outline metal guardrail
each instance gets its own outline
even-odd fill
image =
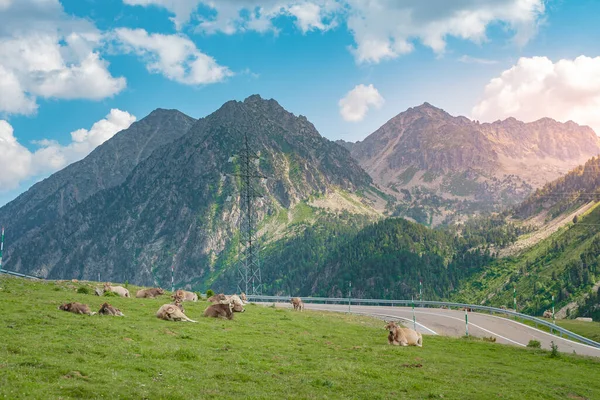
[[[390,306],[400,305],[431,306],[439,306],[466,308],[504,314],[521,318],[549,328],[558,332],[563,335],[580,342],[596,348],[600,348],[600,343],[572,332],[559,326],[541,319],[514,311],[510,310],[493,307],[460,303],[435,301],[403,300],[367,299],[351,298],[335,298],[313,297],[302,297],[302,301],[306,303],[331,304],[342,304]],[[287,302],[292,298],[289,296],[265,296],[247,295],[248,301],[265,302]]]
[[[19,277],[32,279],[43,280],[44,278],[23,274],[12,271],[1,269],[0,268],[0,273],[5,273],[9,275],[17,276]]]

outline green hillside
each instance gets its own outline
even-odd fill
[[[503,305],[513,307],[513,288],[516,288],[518,309],[523,312],[539,315],[551,307],[551,299],[554,294],[557,310],[572,301],[579,301],[583,304],[583,296],[588,295],[595,283],[600,280],[600,208],[596,206],[578,218],[576,223],[570,223],[560,229],[549,237],[516,256],[499,259],[493,262],[480,273],[473,276],[453,298],[458,300],[497,306]],[[586,315],[586,306],[580,310],[580,315]],[[587,309],[593,312],[591,303]]]
[[[33,282],[0,275],[0,304],[11,304],[4,308],[0,325],[0,397],[14,399],[138,398],[151,399],[272,399],[356,398],[373,399],[406,398],[480,399],[484,398],[529,399],[600,398],[600,387],[591,383],[600,366],[600,360],[565,354],[553,359],[548,351],[524,349],[481,341],[425,336],[423,348],[389,346],[382,322],[374,319],[322,312],[298,312],[255,305],[247,305],[246,312],[229,321],[201,317],[207,302],[185,303],[186,312],[197,324],[168,322],[157,319],[153,313],[169,299],[143,299],[94,296],[75,292],[80,287],[92,288],[85,283]],[[75,315],[56,309],[61,302],[76,301],[87,303],[95,310],[106,300],[124,312],[125,317]]]

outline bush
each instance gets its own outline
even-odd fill
[[[107,292],[104,292],[104,296],[107,297],[119,297],[119,295],[117,293],[109,291],[105,291]]]
[[[124,287],[128,289],[128,286],[129,284],[127,279],[124,284]]]
[[[206,297],[209,298],[214,295],[214,291],[213,293],[212,289],[208,289],[206,293]]]
[[[494,343],[496,342],[496,338],[492,336],[488,337],[483,337],[483,341]]]
[[[560,356],[558,352],[558,347],[552,340],[551,343],[551,352],[550,357],[553,358],[557,358]]]
[[[532,348],[541,348],[541,343],[537,340],[531,339],[527,345],[527,347]]]
[[[82,294],[86,294],[86,295],[90,293],[90,292],[89,288],[85,287],[79,287],[76,292]]]

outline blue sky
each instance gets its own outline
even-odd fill
[[[571,119],[600,131],[600,61],[598,47],[600,33],[595,16],[600,15],[600,1],[589,0],[218,0],[0,0],[0,206],[13,199],[35,182],[81,158],[117,132],[157,108],[175,108],[195,118],[206,116],[231,99],[241,100],[254,93],[276,100],[292,113],[306,115],[328,139],[361,140],[398,113],[427,101],[451,113],[490,122],[512,116],[527,122],[546,116],[565,121]]]

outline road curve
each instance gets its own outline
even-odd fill
[[[478,337],[495,337],[497,343],[525,347],[530,340],[535,339],[540,341],[543,349],[551,350],[551,340],[558,346],[558,351],[575,354],[600,357],[600,349],[551,334],[508,318],[474,312],[468,312],[469,334]],[[433,308],[414,308],[418,331],[425,335],[440,335],[456,337],[464,336],[466,332],[465,315],[464,311]],[[351,312],[369,315],[381,318],[395,318],[402,319],[407,327],[413,327],[412,316],[412,308],[406,307],[374,306],[359,306],[351,305]],[[348,312],[348,305],[334,304],[323,304],[305,303],[305,309],[342,312]],[[276,303],[277,307],[289,308],[292,304],[286,303]]]

